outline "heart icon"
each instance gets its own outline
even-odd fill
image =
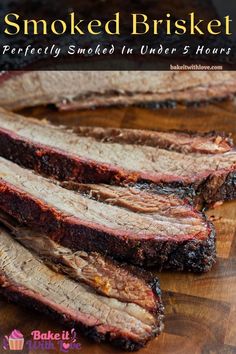
[[[70,346],[70,344],[68,343],[63,343],[62,345],[63,349],[68,350]]]

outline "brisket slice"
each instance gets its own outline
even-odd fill
[[[52,103],[58,106],[62,109],[69,109],[86,108],[98,106],[121,105],[127,105],[140,103],[174,101],[181,102],[193,102],[209,100],[216,98],[228,97],[236,92],[235,84],[236,80],[236,74],[232,72],[179,72],[141,71],[137,72],[133,71],[108,71],[96,72],[92,71],[88,72],[84,71],[37,71],[32,72],[28,71],[14,74],[9,72],[2,76],[0,91],[0,96],[1,106],[10,109],[18,109],[29,106],[42,105]]]
[[[230,135],[227,135],[222,132],[210,132],[206,133],[166,131],[167,132],[131,129],[110,128],[94,127],[79,127],[74,130],[76,134],[82,137],[90,137],[94,138],[98,141],[106,143],[117,143],[135,145],[140,145],[160,148],[183,153],[202,153],[211,154],[224,153],[233,149],[233,141]]]
[[[121,130],[115,130],[115,134],[111,134],[111,130],[107,131],[95,128],[79,129],[79,135],[62,127],[57,127],[44,122],[1,111],[0,116],[0,155],[18,163],[28,168],[34,169],[40,173],[65,181],[117,184],[128,183],[147,183],[156,186],[168,186],[180,188],[190,187],[208,204],[223,200],[228,200],[236,198],[236,152],[229,137],[217,134],[195,135],[185,133],[168,133],[135,131],[125,130],[123,134]]]
[[[40,233],[29,229],[18,223],[15,219],[0,211],[0,221],[23,246],[38,256],[43,262],[56,271],[67,275],[75,280],[86,284],[94,289],[97,293],[110,298],[114,298],[120,301],[130,303],[134,303],[153,313],[157,313],[159,308],[156,297],[160,294],[158,280],[151,275],[151,273],[126,265],[122,265],[114,261],[95,252],[90,252],[80,251],[74,252],[68,248],[62,246],[55,242],[45,234]]]
[[[0,292],[11,300],[53,315],[58,318],[81,330],[90,337],[98,341],[109,341],[127,350],[135,350],[141,347],[149,340],[159,333],[162,327],[162,304],[159,296],[154,294],[156,302],[156,312],[153,313],[135,303],[131,302],[122,301],[97,294],[92,287],[71,279],[64,275],[55,272],[49,268],[41,261],[25,248],[16,241],[2,228],[0,230],[0,250],[1,254],[0,261]]]
[[[168,195],[151,194],[137,189],[117,187],[117,189],[109,191],[109,187],[101,186],[96,188],[101,188],[100,197],[96,200],[96,194],[92,191],[88,193],[70,191],[57,185],[51,181],[0,157],[0,201],[1,209],[22,223],[39,231],[47,234],[56,242],[73,250],[97,251],[139,265],[156,265],[160,268],[168,268],[200,272],[209,270],[214,262],[215,256],[214,230],[212,224],[208,223],[203,214],[195,210],[185,201],[176,197],[172,194]],[[134,195],[131,199],[129,195]]]

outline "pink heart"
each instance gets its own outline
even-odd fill
[[[70,345],[69,343],[63,343],[63,345],[62,345],[65,350],[69,349]]]

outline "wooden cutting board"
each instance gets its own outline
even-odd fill
[[[217,231],[217,244],[218,256],[217,263],[211,272],[203,275],[197,275],[165,272],[158,274],[163,292],[163,300],[165,304],[165,329],[163,334],[158,338],[154,340],[144,349],[138,353],[143,354],[227,354],[236,353],[236,215],[236,202],[230,202],[207,213],[213,218]],[[59,113],[54,109],[45,108],[29,109],[22,113],[39,117],[45,117],[55,123],[71,126],[85,125],[96,126],[107,126],[127,128],[158,129],[164,130],[173,129],[187,129],[199,131],[222,130],[233,133],[236,142],[236,102],[225,102],[197,107],[189,107],[179,106],[173,109],[163,109],[155,110],[136,108],[122,108],[102,109],[90,111],[64,112]],[[0,297],[0,353],[7,353],[2,347],[2,336],[7,335],[15,328],[19,329],[28,340],[32,330],[37,329],[44,331],[59,331],[66,329],[46,316],[9,303]],[[108,354],[123,353],[122,351],[114,349],[108,345],[100,345],[92,343],[80,336],[78,337],[81,347],[80,354]],[[24,350],[19,353],[45,354],[62,353],[58,350],[39,350]],[[79,351],[68,351],[73,354]]]

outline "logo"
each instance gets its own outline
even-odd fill
[[[5,336],[3,342],[3,349],[8,350],[16,351],[23,350],[24,344],[24,337],[22,333],[18,330],[14,329],[9,336]]]
[[[54,332],[50,330],[46,332],[42,332],[39,330],[33,330],[31,333],[31,338],[26,341],[23,335],[18,329],[14,329],[9,336],[5,336],[3,340],[3,350],[20,351],[25,347],[30,351],[38,351],[39,353],[45,350],[50,351],[54,351],[58,350],[63,353],[67,353],[71,350],[81,350],[81,344],[77,342],[77,336],[74,328],[70,331],[65,330],[61,332]]]

